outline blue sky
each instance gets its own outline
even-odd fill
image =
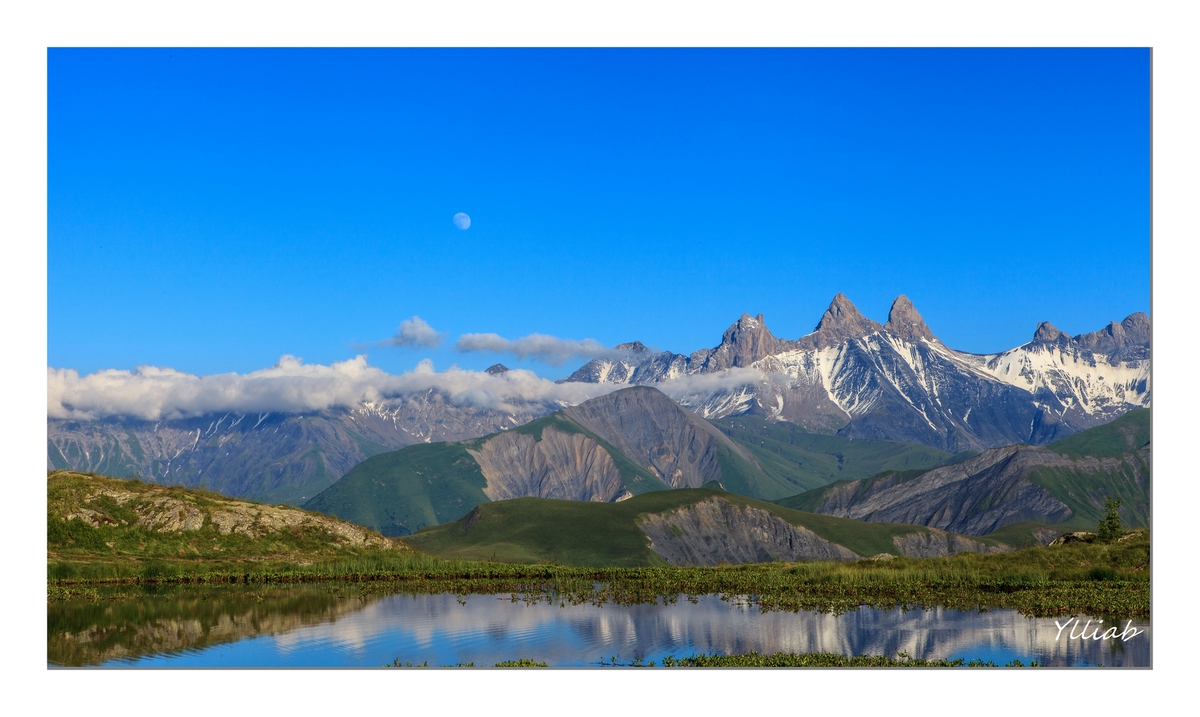
[[[882,322],[895,295],[907,293],[943,342],[962,350],[988,353],[1024,343],[1043,319],[1074,335],[1149,308],[1149,52],[1145,50],[55,50],[49,52],[48,364],[84,372],[149,364],[200,374],[260,369],[288,353],[322,364],[368,352],[371,364],[399,373],[430,357],[437,367],[481,368],[500,360],[557,379],[582,362],[552,366],[508,356],[458,353],[450,347],[460,334],[493,332],[512,339],[535,332],[611,345],[632,339],[682,353],[713,345],[741,312],[763,313],[775,335],[791,339],[810,332],[835,292],[842,291],[868,316]],[[442,349],[358,346],[387,337],[414,314],[448,337]],[[472,216],[469,230],[454,227],[456,211]]]

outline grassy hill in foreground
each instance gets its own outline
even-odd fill
[[[240,501],[204,491],[162,486],[70,471],[55,471],[47,477],[47,529],[48,557],[52,565],[71,561],[124,563],[152,561],[209,561],[224,562],[272,560],[304,564],[319,559],[349,557],[372,551],[407,551],[404,545],[359,526],[295,508]]]
[[[652,492],[617,503],[597,503],[526,498],[480,504],[470,514],[455,522],[425,528],[404,540],[413,548],[439,557],[519,563],[555,563],[568,566],[623,567],[665,565],[667,560],[650,549],[647,536],[638,525],[645,515],[666,513],[716,497],[733,504],[761,509],[791,524],[807,528],[824,539],[850,549],[860,557],[881,554],[901,555],[892,538],[915,534],[926,536],[932,531],[920,526],[871,523],[801,512],[712,488]]]

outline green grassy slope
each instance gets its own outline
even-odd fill
[[[1150,409],[1133,409],[1110,423],[1094,427],[1047,445],[1047,448],[1066,455],[1083,455],[1099,457],[1116,456],[1137,450],[1150,443]]]
[[[457,519],[480,503],[489,501],[483,491],[486,481],[477,463],[466,451],[467,443],[431,443],[416,445],[370,458],[357,465],[341,479],[306,503],[304,509],[317,511],[373,529],[390,536],[406,535],[423,527]]]
[[[1070,507],[1074,515],[1062,525],[1093,531],[1103,516],[1106,497],[1121,499],[1120,515],[1125,528],[1149,527],[1150,494],[1149,481],[1144,477],[1149,475],[1149,468],[1138,454],[1129,454],[1116,468],[1093,471],[1064,468],[1042,468],[1034,470],[1027,476],[1030,481],[1043,487],[1055,497]],[[1142,475],[1144,483],[1139,484],[1136,474]]]
[[[343,558],[380,550],[406,550],[401,544],[353,526],[346,526],[325,516],[293,508],[237,500],[206,491],[158,485],[70,471],[55,471],[47,477],[47,547],[51,566],[81,562],[148,564],[169,561],[215,561],[222,562],[280,560],[296,562],[327,558]],[[345,537],[351,533],[367,539],[356,541]]]
[[[758,462],[771,483],[790,488],[787,492],[770,495],[768,491],[759,491],[765,499],[774,499],[823,486],[835,481],[864,478],[886,471],[898,471],[931,467],[950,458],[952,454],[927,446],[891,441],[863,439],[855,440],[834,436],[807,433],[793,424],[771,422],[756,415],[715,420],[714,424],[729,437],[748,449]]]
[[[801,512],[716,489],[702,488],[652,492],[618,503],[596,503],[526,498],[482,504],[471,514],[452,523],[426,528],[404,540],[412,547],[439,557],[521,563],[552,562],[566,566],[625,567],[663,565],[665,561],[648,548],[648,539],[638,526],[639,516],[669,511],[716,496],[742,506],[751,506],[771,512],[790,523],[806,527],[825,539],[844,545],[860,555],[869,556],[881,553],[900,554],[892,542],[892,536],[929,531],[921,526],[869,523]]]

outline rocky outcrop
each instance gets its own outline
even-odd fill
[[[1099,331],[1074,336],[1074,341],[1082,348],[1088,351],[1110,355],[1121,359],[1134,360],[1148,357],[1151,338],[1151,326],[1149,317],[1141,312],[1135,312],[1119,323],[1113,322]]]
[[[901,295],[894,300],[890,310],[888,320],[882,330],[902,339],[935,341],[937,340],[923,319],[907,296]]]
[[[650,539],[650,548],[673,565],[698,565],[709,566],[725,563],[733,564],[798,560],[848,561],[860,558],[853,551],[824,539],[806,528],[794,525],[764,510],[747,506],[738,506],[716,496],[666,513],[646,515],[639,525]]]
[[[252,538],[268,537],[272,534],[300,530],[325,533],[337,544],[354,547],[401,547],[397,543],[362,527],[323,515],[289,507],[251,503],[207,494],[199,494],[147,484],[139,484],[64,471],[49,475],[49,481],[77,481],[84,487],[73,491],[56,491],[50,510],[52,519],[69,520],[78,519],[94,527],[102,525],[137,527],[151,532],[178,533],[199,531],[207,525],[215,528],[220,535],[240,534]],[[113,503],[122,510],[114,512],[106,508]]]
[[[492,501],[523,497],[534,497],[605,502],[615,501],[628,492],[619,472],[609,452],[595,441],[579,433],[569,433],[549,426],[543,429],[540,441],[531,435],[513,432],[502,433],[486,441],[477,449],[468,449],[468,453],[477,461],[488,483],[482,492]]]
[[[914,532],[893,537],[893,542],[904,556],[915,558],[942,557],[964,552],[987,554],[1008,552],[1012,550],[1006,546],[993,546],[956,534],[931,528],[926,532]]]
[[[565,415],[609,443],[639,465],[648,469],[666,484],[676,488],[697,488],[710,481],[718,481],[722,478],[717,448],[723,447],[749,460],[745,452],[711,424],[685,410],[658,390],[647,387],[633,387],[595,398],[563,411]]]
[[[1060,345],[1065,346],[1070,344],[1072,340],[1070,336],[1056,328],[1048,321],[1040,322],[1033,337],[1034,342]]]
[[[882,331],[883,327],[878,323],[865,317],[845,295],[838,292],[816,326],[814,333],[801,338],[795,345],[799,348],[806,349],[813,348],[818,349],[836,346],[847,340]]]
[[[701,372],[712,372],[738,367],[747,367],[757,361],[778,351],[782,343],[767,328],[762,314],[752,317],[745,312],[739,319],[724,332],[721,343],[704,355],[700,368]]]

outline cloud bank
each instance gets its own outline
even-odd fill
[[[445,393],[453,404],[509,411],[522,404],[537,403],[572,405],[623,387],[617,384],[555,383],[520,368],[498,375],[455,368],[437,372],[429,360],[422,361],[413,371],[393,375],[368,364],[365,356],[327,365],[307,364],[287,354],[271,367],[245,374],[232,373],[198,376],[166,368],[143,366],[131,371],[108,369],[81,376],[76,370],[48,368],[48,418],[88,420],[116,416],[155,420],[184,418],[219,412],[252,413],[274,412],[301,413],[336,407],[353,407],[364,401],[380,401],[433,389]]]
[[[560,338],[548,335],[535,333],[516,339],[506,339],[494,333],[483,333],[479,334],[464,334],[457,341],[455,347],[462,352],[489,352],[513,354],[521,359],[528,357],[538,359],[556,366],[573,357],[586,359],[599,358],[618,358],[626,356],[628,352],[607,347],[592,339],[577,340]]]
[[[414,315],[411,319],[403,320],[398,327],[396,335],[371,345],[376,346],[388,346],[414,348],[420,347],[437,348],[445,337],[444,333],[436,331],[426,322],[419,317]]]
[[[683,375],[671,380],[650,384],[677,402],[688,404],[702,401],[715,394],[730,392],[749,386],[760,384],[768,379],[767,375],[758,369],[745,367],[735,367],[712,373]]]

